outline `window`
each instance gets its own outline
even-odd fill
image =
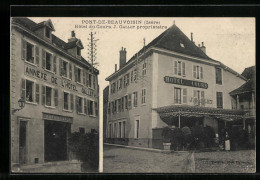
[[[58,89],[55,89],[51,87],[42,85],[42,104],[50,107],[55,107],[53,106],[57,107],[58,105]]]
[[[194,65],[193,68],[193,77],[196,79],[203,79],[203,67]]]
[[[46,88],[46,105],[48,106],[52,106],[52,88],[48,87],[47,85]]]
[[[52,55],[50,53],[46,52],[46,67],[45,68],[50,71],[52,70],[52,58],[51,60]]]
[[[203,91],[198,90],[194,90],[193,95],[194,99],[193,97],[194,105],[199,106],[205,106],[205,92]]]
[[[117,123],[114,123],[114,136],[116,139],[117,135]]]
[[[81,68],[74,66],[75,81],[75,82],[82,83],[82,75],[83,73]]]
[[[45,36],[50,39],[51,33],[50,29],[46,28],[45,29]]]
[[[90,115],[94,115],[94,102],[90,100],[87,100],[88,104],[88,114]]]
[[[34,63],[34,45],[30,44],[31,43],[26,42],[26,61],[31,62],[29,63]]]
[[[217,108],[223,108],[223,96],[222,92],[218,92],[216,93],[217,99]]]
[[[112,83],[111,88],[111,93],[115,93],[116,87],[116,83],[114,83],[116,82]]]
[[[122,89],[122,78],[120,78],[119,81],[118,85],[118,89]]]
[[[174,88],[174,103],[177,104],[181,104],[181,88]]]
[[[76,105],[77,113],[83,113],[83,102],[84,104],[83,99],[82,97],[76,96]]]
[[[131,82],[133,82],[133,71],[131,71]]]
[[[116,100],[118,101],[118,112],[121,112],[121,99]]]
[[[186,73],[185,70],[186,72],[185,67],[185,63],[180,61],[174,61],[174,75],[183,76],[187,75],[184,73]]]
[[[143,76],[146,75],[146,65],[148,65],[144,62],[142,66],[142,74]]]
[[[136,120],[135,125],[135,138],[137,138],[138,140],[139,136],[139,120]]]
[[[125,75],[126,79],[125,86],[128,86],[129,84],[129,73]]]
[[[142,98],[141,103],[144,104],[146,103],[146,89],[142,89]]]
[[[119,130],[119,138],[122,138],[122,124],[123,123],[119,122],[119,128],[118,126]]]
[[[64,92],[64,108],[65,110],[69,110],[69,93]]]
[[[98,111],[99,113],[98,109],[99,111],[98,104],[97,102],[93,103],[95,104],[95,115],[98,116]]]
[[[134,81],[138,80],[137,79],[137,69],[135,69],[134,72]]]
[[[132,103],[132,94],[129,94],[128,97],[128,109],[131,109]]]
[[[92,87],[92,74],[89,73],[89,79],[88,77],[89,81],[89,87]],[[115,87],[114,86],[114,88],[115,88]],[[114,90],[114,92],[115,92],[115,91]]]
[[[125,136],[126,132],[126,123],[127,122],[123,121],[123,138],[127,137]]]
[[[124,103],[125,101],[125,108],[127,111],[128,107],[128,96],[127,95],[124,97],[125,99]]]
[[[96,77],[97,76],[93,75],[93,88],[96,89]]]
[[[27,80],[26,81],[26,101],[30,102],[34,102],[34,96],[33,98],[34,94],[34,82]]]
[[[78,78],[77,82],[80,82],[81,84],[81,69],[79,68],[77,68],[77,72],[78,76],[77,74]]]
[[[138,93],[136,92],[133,93],[134,99],[133,106],[136,107],[137,107],[138,99]]]
[[[221,86],[222,82],[222,73],[221,68],[216,68],[216,84],[220,84]]]
[[[121,110],[123,113],[124,109],[124,97],[122,97],[121,100]]]
[[[77,55],[80,56],[81,56],[81,50],[78,46],[77,48]]]
[[[114,114],[114,102],[111,103],[112,107],[111,105],[112,114]]]

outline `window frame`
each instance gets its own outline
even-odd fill
[[[52,108],[57,108],[55,106],[54,93],[55,93],[54,90],[55,89],[54,86],[52,86],[48,84],[44,84],[45,88],[45,107]],[[51,105],[49,105],[51,106],[47,105],[47,87],[50,88],[51,88]]]
[[[221,68],[219,67],[215,67],[215,72],[216,80],[216,84],[221,85],[223,84],[223,73],[221,72],[223,72]],[[217,74],[217,70],[220,70],[220,83],[218,80]]]
[[[141,103],[142,105],[146,104],[146,88],[143,88],[142,91],[141,97],[142,95]]]
[[[217,90],[216,95],[216,104],[217,108],[222,109],[224,108],[224,103],[223,92],[218,92]],[[221,94],[221,106],[217,106],[219,105],[219,100],[218,102],[219,99],[218,94]]]
[[[174,87],[174,104],[182,104],[182,88],[176,87]],[[178,95],[180,96],[176,97],[178,93]]]
[[[25,83],[25,102],[31,104],[37,104],[36,99],[36,80],[35,79],[31,79],[26,77],[25,79],[24,77]],[[27,101],[26,95],[27,89],[27,81],[33,82],[32,92],[33,90],[32,95],[33,101],[31,102],[32,101]],[[40,95],[40,90],[39,92],[39,97]]]
[[[53,62],[54,54],[49,51],[45,49],[44,48],[45,58],[45,65],[44,70],[50,72],[50,73],[54,73],[53,68]],[[47,64],[47,53],[50,54],[50,63],[51,65],[50,70],[46,68]]]

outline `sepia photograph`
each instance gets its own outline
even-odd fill
[[[255,18],[198,17],[10,17],[10,104],[11,108],[10,129],[11,173],[158,173],[256,173],[256,72],[255,59],[256,49]]]

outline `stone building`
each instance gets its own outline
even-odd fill
[[[94,129],[98,130],[99,125],[98,96],[98,77],[99,71],[91,66],[81,55],[81,51],[84,47],[80,39],[77,38],[73,30],[71,36],[66,42],[51,33],[55,30],[51,20],[44,21],[40,23],[36,23],[27,18],[12,18],[11,25],[11,93],[11,160],[12,164],[27,164],[40,163],[52,161],[61,161],[69,159],[68,138],[71,132],[78,132],[87,133]],[[20,100],[24,100],[25,104],[24,108],[20,110],[18,102]]]
[[[189,39],[175,24],[145,46],[126,62],[126,49],[122,48],[120,51],[119,69],[115,68],[115,72],[105,79],[109,82],[109,103],[107,115],[107,142],[134,146],[138,146],[156,148],[162,148],[161,129],[166,126],[185,127],[183,126],[193,127],[197,122],[204,126],[208,125],[212,127],[217,135],[227,122],[243,118],[245,113],[243,111],[232,109],[233,100],[229,93],[246,82],[246,78],[220,62],[211,58],[206,55],[206,47],[202,41],[202,46],[194,44],[191,33],[191,39]]]

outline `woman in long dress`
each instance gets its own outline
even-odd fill
[[[225,137],[225,150],[228,151],[230,150],[230,138],[228,134],[228,132],[226,132]]]

